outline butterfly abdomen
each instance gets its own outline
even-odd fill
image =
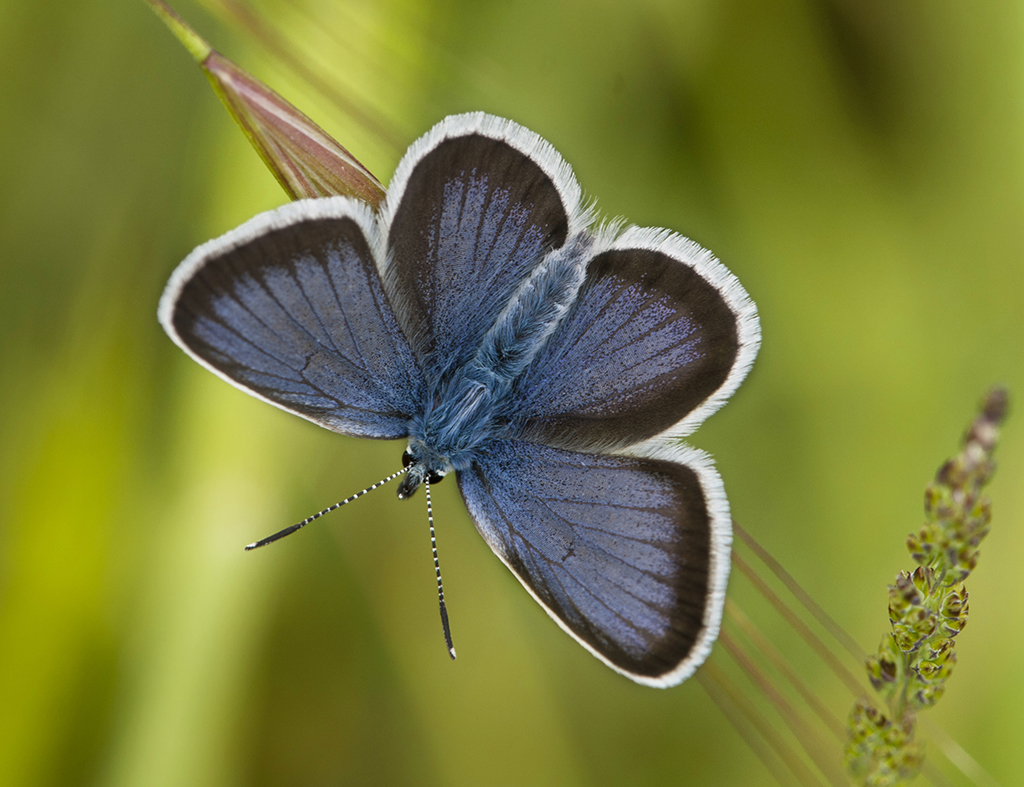
[[[511,384],[529,365],[561,321],[576,297],[583,280],[592,243],[590,233],[582,233],[568,241],[564,247],[547,255],[513,295],[484,338],[475,357],[468,366],[469,372],[491,377],[498,386]]]
[[[559,249],[548,254],[513,295],[484,337],[475,356],[438,385],[427,412],[413,420],[410,430],[410,450],[419,461],[442,466],[445,471],[467,469],[472,463],[476,452],[484,449],[492,439],[513,437],[517,430],[511,401],[515,381],[529,365],[558,326],[576,297],[584,277],[592,240],[590,234],[581,234]]]

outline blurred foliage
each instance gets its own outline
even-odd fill
[[[445,784],[760,784],[769,776],[694,680],[662,693],[631,684],[604,667],[558,630],[479,540],[451,483],[436,487],[435,513],[459,661],[452,665],[439,642],[425,511],[377,492],[272,549],[245,555],[241,546],[371,483],[398,467],[402,446],[339,438],[232,390],[178,352],[155,324],[156,302],[169,273],[193,246],[286,199],[179,44],[138,0],[47,0],[0,3],[0,138],[5,182],[0,206],[0,785]],[[874,640],[881,590],[900,565],[889,546],[917,514],[914,496],[979,390],[995,380],[1024,391],[1024,264],[1024,4],[642,0],[636,3],[443,0],[257,0],[280,40],[228,19],[211,0],[213,14],[183,1],[178,9],[219,50],[293,102],[386,182],[405,145],[450,112],[480,109],[514,118],[553,142],[607,215],[677,229],[717,252],[759,303],[765,340],[756,368],[735,399],[693,438],[718,461],[735,514],[860,641]],[[985,570],[972,578],[971,636],[957,645],[963,667],[932,715],[1004,785],[1024,783],[1024,762],[1010,743],[1024,737],[1023,628],[1006,623],[1024,616],[1024,436],[1011,429],[992,488],[1002,523],[986,540]],[[793,660],[826,706],[846,709],[850,699],[738,575],[729,592]],[[326,83],[360,108],[360,122],[321,96]],[[283,45],[323,83],[314,91],[279,52]]]

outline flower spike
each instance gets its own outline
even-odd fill
[[[265,84],[248,74],[215,50],[200,36],[163,0],[147,0],[149,5],[182,43],[205,72],[215,91],[281,186],[292,199],[311,198],[339,195],[354,197],[376,207],[384,197],[384,187],[353,155],[310,119]]]

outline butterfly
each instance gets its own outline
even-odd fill
[[[297,201],[261,215],[194,250],[175,270],[160,301],[159,318],[168,335],[191,357],[238,389],[345,436],[407,441],[398,489],[400,499],[431,486],[453,472],[474,525],[487,544],[559,626],[607,666],[641,684],[662,687],[680,683],[704,661],[719,630],[729,569],[732,524],[724,488],[709,456],[678,441],[722,405],[744,379],[759,349],[760,331],[756,307],[736,278],[708,251],[667,229],[597,225],[569,166],[547,141],[511,121],[481,113],[448,116],[412,145],[401,160],[379,210],[345,197]],[[435,547],[435,560],[446,639],[453,655]]]

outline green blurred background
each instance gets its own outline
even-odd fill
[[[665,692],[639,687],[612,673],[560,632],[488,550],[473,529],[452,482],[437,487],[438,538],[459,661],[450,664],[441,642],[423,501],[401,504],[386,490],[268,550],[246,555],[241,547],[397,469],[402,446],[341,438],[240,394],[186,358],[158,328],[154,310],[166,277],[192,247],[286,200],[181,47],[140,0],[0,1],[0,642],[0,785],[550,785],[767,784],[770,778],[696,680]],[[679,230],[714,250],[740,278],[760,307],[765,345],[739,395],[692,438],[717,458],[737,520],[758,537],[868,650],[886,630],[886,584],[909,562],[903,537],[921,522],[922,487],[953,451],[981,393],[996,381],[1024,397],[1024,4],[858,0],[659,0],[577,3],[536,0],[261,0],[256,6],[316,73],[381,118],[393,142],[352,120],[296,78],[252,36],[209,7],[181,1],[177,8],[221,51],[293,100],[387,181],[404,147],[447,113],[480,109],[513,118],[553,142],[606,215]],[[971,616],[946,698],[930,714],[1004,786],[1024,783],[1024,493],[1024,418],[1010,419],[991,491],[996,518],[971,588]],[[841,719],[852,700],[736,573],[729,593],[784,650]],[[729,670],[729,656],[717,648],[711,660]]]

